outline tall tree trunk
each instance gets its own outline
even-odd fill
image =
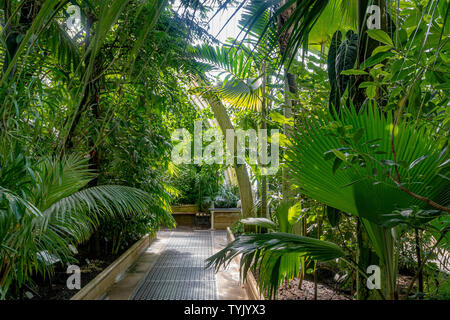
[[[242,211],[243,217],[246,218],[253,216],[254,207],[253,202],[252,186],[249,177],[247,169],[245,164],[240,164],[236,163],[236,157],[234,157],[234,162],[233,166],[235,170],[240,192]],[[225,107],[218,97],[212,94],[207,94],[203,96],[211,107],[217,121],[224,135],[226,134],[227,130],[235,130],[228,115]],[[235,137],[234,142],[234,146],[237,146],[237,140]],[[236,152],[236,148],[230,146],[228,147]]]
[[[99,88],[101,79],[100,75],[102,71],[100,69],[101,64],[97,56],[95,57],[92,72],[87,76],[87,70],[83,73],[89,78],[85,80],[87,84],[83,91],[81,100],[75,111],[72,122],[70,124],[68,132],[62,150],[64,152],[73,148],[74,143],[73,139],[75,134],[75,130],[80,122],[82,114],[91,107],[98,108],[99,92],[100,88]],[[94,36],[93,31],[93,25],[95,19],[93,15],[88,15],[86,22],[86,37],[84,45],[85,51],[87,51]],[[91,57],[91,53],[85,54],[84,63],[85,69],[89,65]],[[80,80],[83,82],[84,78]],[[70,122],[68,117],[68,122]]]
[[[292,110],[296,102],[295,100],[291,99],[290,95],[298,96],[298,88],[295,75],[289,72],[289,71],[286,67],[284,79],[285,85],[285,101],[284,116],[287,118],[291,118],[293,114]],[[282,168],[282,192],[284,200],[290,200],[294,195],[288,173],[286,168]],[[294,12],[296,4],[294,4],[286,10],[278,17],[278,29],[281,30],[292,14]],[[280,54],[285,55],[287,45],[291,34],[291,30],[285,30],[279,39]],[[284,123],[284,134],[288,139],[292,137],[292,127]],[[285,0],[279,5],[282,6],[286,4],[286,0]]]
[[[266,71],[266,67],[264,63],[262,70],[263,78],[262,91],[263,93],[261,109],[261,123],[260,130],[267,130],[267,124],[266,120],[267,114],[267,107],[268,105],[266,96],[267,78]],[[261,187],[260,185],[261,203],[259,217],[262,217],[266,218],[268,209],[267,206],[267,191],[268,193],[267,186],[268,188],[267,179],[267,175],[261,175]],[[260,169],[262,170],[261,164]]]
[[[296,105],[297,101],[291,98],[291,96],[298,97],[298,86],[296,81],[296,77],[285,65],[284,84],[284,92],[285,106],[283,112],[284,117],[289,118],[293,118],[293,109]],[[295,195],[287,168],[283,166],[282,171],[282,192],[283,200],[288,201],[295,197]],[[293,4],[280,15],[278,19],[278,28],[280,31],[293,13],[297,4]],[[279,42],[280,52],[283,56],[286,53],[287,45],[291,35],[292,30],[288,29],[283,32],[278,40]],[[306,235],[305,228],[306,230],[306,218],[303,218],[300,222],[295,225],[294,224],[293,233],[301,235]],[[293,134],[293,127],[285,123],[283,126],[284,135],[289,139],[291,139]],[[283,0],[280,6],[285,5],[287,1]],[[299,283],[299,287],[301,287],[302,282],[302,278]],[[290,59],[287,56],[287,61]]]

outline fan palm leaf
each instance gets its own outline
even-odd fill
[[[227,103],[237,107],[260,110],[262,101],[262,93],[260,81],[253,68],[254,60],[250,56],[246,50],[241,50],[234,47],[222,46],[212,46],[204,44],[200,46],[196,46],[193,50],[193,55],[197,60],[210,64],[215,71],[221,72],[224,76],[222,83],[212,89]]]
[[[428,132],[426,128],[416,128],[405,120],[401,120],[396,127],[394,140],[395,150],[398,159],[395,164],[391,143],[393,120],[392,114],[385,115],[375,107],[369,106],[358,115],[354,108],[345,109],[340,119],[331,126],[332,118],[319,120],[311,119],[306,124],[307,129],[297,133],[288,154],[288,165],[293,181],[305,195],[333,207],[360,217],[383,268],[385,282],[384,287],[386,296],[390,297],[394,291],[396,272],[396,261],[394,251],[395,234],[393,229],[384,227],[394,210],[415,206],[426,207],[425,203],[411,196],[400,189],[390,176],[393,166],[397,167],[403,186],[410,191],[439,203],[447,204],[450,199],[448,168],[445,164],[448,157],[448,151],[440,151],[440,146]],[[351,146],[343,146],[343,137],[333,133],[333,126],[352,132],[353,141]],[[363,158],[363,165],[351,164],[344,151],[355,147]],[[330,151],[340,156],[334,162],[325,160]],[[347,165],[340,169],[335,169],[341,160]]]
[[[404,187],[415,193],[444,204],[450,202],[450,193],[448,175],[448,165],[442,166],[448,156],[448,150],[441,151],[440,146],[424,128],[417,129],[405,120],[399,122],[395,131],[395,149],[397,156],[397,163],[393,163],[393,154],[391,144],[391,137],[393,122],[392,114],[383,115],[376,107],[371,106],[358,115],[353,108],[346,109],[340,120],[334,122],[339,126],[348,128],[354,132],[363,131],[360,146],[361,151],[369,155],[374,160],[366,159],[364,167],[354,166],[337,170],[333,173],[333,162],[324,160],[325,153],[344,147],[340,138],[332,133],[327,123],[331,118],[317,121],[312,119],[308,121],[306,130],[296,134],[291,148],[288,153],[288,165],[294,181],[305,195],[338,209],[361,217],[379,225],[390,219],[386,215],[399,208],[408,208],[415,205],[424,207],[425,203],[405,193],[391,180],[386,175],[386,170],[393,166],[397,166]],[[372,150],[376,146],[376,153]]]

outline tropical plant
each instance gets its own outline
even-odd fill
[[[31,281],[31,276],[36,273],[49,276],[53,270],[53,264],[48,261],[74,262],[69,245],[76,245],[87,240],[98,224],[99,219],[106,216],[110,218],[143,215],[149,216],[157,223],[173,224],[173,217],[168,212],[155,214],[149,210],[152,206],[149,194],[138,189],[124,186],[112,185],[84,188],[96,175],[88,168],[87,159],[79,156],[67,156],[60,160],[48,158],[33,166],[21,155],[15,158],[2,159],[2,172],[0,185],[11,186],[7,181],[13,175],[23,175],[27,177],[23,182],[11,189],[1,188],[1,220],[0,237],[2,246],[0,252],[1,269],[0,273],[2,298],[5,298],[11,285],[19,288]]]
[[[214,204],[216,208],[236,208],[239,200],[238,191],[236,187],[232,187],[227,184],[223,184],[225,185],[220,186],[218,191],[214,198]]]
[[[274,258],[269,256],[262,259],[254,266],[258,273],[258,283],[261,290],[267,297],[276,297],[276,290],[283,282],[287,284],[295,277],[300,276],[305,277],[306,256],[295,252],[289,254],[281,255],[274,261],[270,262],[266,261]],[[295,233],[294,226],[299,223],[303,217],[300,203],[295,203],[285,200],[280,203],[276,209],[274,215],[274,221],[266,218],[249,218],[241,220],[242,224],[258,226],[263,229],[290,234]]]
[[[343,113],[338,120],[309,120],[306,130],[298,132],[289,153],[288,165],[294,182],[300,189],[302,193],[323,203],[361,218],[362,222],[380,262],[383,284],[382,288],[384,298],[394,298],[396,282],[397,259],[394,246],[395,240],[395,230],[392,225],[384,226],[390,219],[390,214],[398,208],[409,208],[415,205],[426,207],[427,203],[411,196],[410,192],[447,206],[450,199],[447,165],[448,150],[441,150],[436,141],[428,134],[426,129],[416,129],[404,121],[399,122],[395,135],[395,151],[399,158],[397,162],[392,160],[393,155],[390,136],[394,121],[392,115],[385,116],[374,107],[370,106],[358,115],[353,107]],[[245,273],[255,263],[260,263],[259,258],[273,254],[278,256],[292,252],[291,246],[296,243],[292,236],[277,234],[273,243],[269,234],[262,237],[258,235],[248,235],[242,240],[238,239],[216,255],[210,258],[210,263],[218,266],[237,254],[242,253],[244,258],[242,265]],[[314,240],[317,251],[312,251],[310,247],[302,248],[296,247],[297,252],[305,254],[316,260],[326,260],[338,258],[336,248],[325,242],[308,238],[298,238],[307,243]],[[392,176],[393,168],[397,168],[402,179],[401,188]],[[274,289],[279,283],[274,279],[271,285]],[[410,145],[416,146],[412,151]]]

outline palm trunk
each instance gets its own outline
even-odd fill
[[[93,112],[98,114],[98,108],[100,85],[101,80],[99,76],[101,73],[100,66],[101,64],[95,56],[93,70],[87,77],[86,82],[87,84],[82,93],[81,101],[76,109],[69,127],[62,151],[69,150],[73,148],[74,143],[73,139],[75,135],[75,131],[81,119],[83,113],[90,108],[93,108]],[[94,17],[89,15],[87,18],[86,31],[87,36],[84,44],[86,52],[88,49],[93,36],[93,29]],[[91,57],[91,52],[85,56],[84,62],[85,66],[89,65]],[[85,69],[85,74],[88,72]]]
[[[266,92],[266,88],[267,78],[265,65],[263,65],[263,71],[262,69],[263,77],[262,93],[263,92],[261,111],[261,130],[266,130],[267,128],[266,118],[267,114],[267,100],[265,96]],[[266,217],[267,213],[267,176],[262,174],[261,179],[261,204],[260,217]]]
[[[294,74],[290,73],[288,69],[285,69],[285,75],[284,79],[285,85],[285,101],[284,116],[287,118],[291,118],[293,114],[292,110],[295,103],[295,101],[290,98],[290,93],[297,97],[298,93],[298,87],[296,82],[296,78]],[[292,188],[288,173],[286,168],[282,168],[282,189],[283,199],[287,200],[291,199],[295,195]],[[294,11],[296,5],[294,4],[283,12],[279,17],[278,22],[278,27],[280,31],[286,22],[287,22]],[[287,30],[279,37],[280,54],[285,54],[287,45],[291,34],[291,30]],[[284,126],[284,134],[289,140],[292,136],[293,127],[286,124]],[[286,4],[286,0],[285,0],[279,5],[282,6]]]
[[[317,300],[318,292],[318,287],[317,268],[317,262],[315,262],[314,267],[314,300]],[[321,233],[321,226],[322,222],[320,213],[318,211],[317,213],[317,237],[320,241]],[[325,206],[322,206],[322,211],[325,212]]]
[[[247,218],[253,216],[254,207],[253,203],[253,199],[252,188],[248,173],[245,164],[238,164],[235,159],[233,166],[235,170],[237,180],[240,192],[242,211],[243,218]],[[211,94],[208,94],[204,96],[211,107],[217,121],[224,135],[226,134],[227,130],[234,130],[234,128],[223,104],[218,97]],[[230,150],[234,150],[236,153],[236,148],[229,146]],[[237,145],[237,140],[235,137],[234,141],[234,145]]]

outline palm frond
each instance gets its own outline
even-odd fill
[[[380,260],[384,282],[383,289],[386,296],[391,297],[395,291],[396,263],[394,248],[395,235],[393,229],[383,226],[390,219],[389,215],[396,209],[418,207],[427,207],[425,203],[406,193],[399,188],[390,175],[395,172],[392,168],[396,166],[404,187],[414,193],[443,204],[449,203],[450,197],[448,170],[442,164],[446,162],[440,157],[449,155],[445,150],[441,153],[439,144],[425,128],[418,129],[405,120],[401,120],[395,128],[394,144],[398,162],[394,162],[391,140],[393,117],[391,113],[385,115],[378,108],[370,105],[358,115],[354,107],[344,109],[339,120],[334,122],[331,116],[327,119],[328,123],[323,120],[308,120],[305,129],[297,133],[288,154],[288,166],[293,181],[305,195],[330,206],[360,217],[372,245]],[[334,162],[326,159],[332,153],[339,155]],[[333,128],[338,128],[342,135],[335,132]],[[340,163],[344,163],[344,167],[338,168]],[[357,154],[350,155],[357,148]]]
[[[213,89],[223,100],[234,106],[241,108],[246,108],[259,110],[261,106],[262,96],[260,81],[252,68],[253,60],[245,50],[239,50],[235,47],[219,46],[214,47],[207,44],[203,44],[194,48],[192,53],[194,57],[202,62],[206,62],[212,65],[218,71],[225,75],[224,79],[220,85]]]
[[[169,210],[162,210],[159,212],[151,212],[154,208],[154,204],[149,194],[139,189],[124,186],[112,185],[101,186],[88,188],[74,193],[54,203],[42,213],[50,217],[50,223],[60,228],[66,236],[70,235],[74,242],[78,243],[88,239],[92,232],[98,225],[100,217],[111,219],[118,215],[125,216],[125,217],[138,214],[147,215],[151,215],[157,224],[164,223],[171,226],[174,222]]]
[[[265,228],[273,230],[278,230],[278,228],[279,228],[277,224],[271,220],[266,218],[255,218],[251,217],[253,218],[248,218],[240,220],[243,224],[248,225],[259,226],[257,227]]]
[[[43,257],[47,255],[55,258],[64,263],[74,261],[68,244],[78,244],[88,239],[95,228],[103,221],[120,216],[126,218],[135,215],[146,215],[151,217],[152,225],[156,228],[163,223],[173,227],[174,222],[165,194],[152,195],[139,189],[124,186],[110,185],[82,189],[94,176],[85,159],[79,156],[67,156],[60,160],[49,158],[41,161],[33,172],[34,178],[27,183],[35,185],[24,198],[5,188],[0,187],[0,253],[0,288],[4,296],[11,283],[15,282],[19,287],[30,281],[31,275],[35,273],[46,275],[53,273],[53,265],[47,263]],[[26,161],[4,162],[10,165],[9,169],[2,167],[0,179],[13,176],[12,172],[26,172]]]
[[[96,176],[91,169],[89,169],[88,159],[78,155],[69,155],[62,159],[48,158],[43,160],[37,165],[36,176],[37,182],[33,191],[33,202],[41,211],[45,211],[54,203],[65,197],[70,195],[84,187]]]
[[[45,39],[50,51],[54,53],[58,60],[60,64],[66,67],[66,72],[71,71],[80,70],[78,67],[81,62],[81,54],[76,42],[72,40],[72,39],[62,27],[58,22],[52,21],[47,29],[45,29],[44,34]]]
[[[277,49],[278,45],[278,34],[275,21],[272,19],[274,11],[269,2],[262,0],[252,0],[243,8],[240,20],[239,21],[239,27],[247,33],[250,37],[248,38],[249,42],[253,47],[251,54],[253,56],[257,55],[263,59],[266,59],[272,56]]]
[[[300,267],[300,256],[306,256],[318,261],[327,261],[343,257],[344,253],[340,247],[333,243],[312,238],[280,232],[263,234],[247,234],[239,236],[236,240],[227,245],[224,249],[207,259],[208,264],[207,267],[214,267],[217,271],[222,266],[227,266],[235,256],[241,255],[241,275],[245,279],[249,270],[254,267],[259,271],[259,283],[261,290],[265,296],[272,298],[276,296],[276,290],[284,279],[288,279],[298,274]]]

